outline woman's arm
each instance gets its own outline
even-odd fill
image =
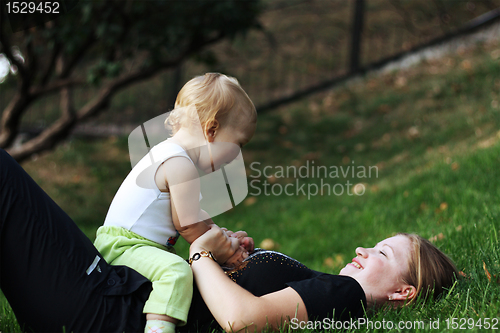
[[[299,321],[307,320],[307,311],[301,298],[295,290],[289,287],[276,292],[257,297],[235,283],[225,274],[216,262],[207,257],[202,257],[192,263],[192,270],[199,290],[205,302],[219,325],[227,331],[239,331],[247,328],[251,331],[263,329],[267,325],[276,328],[296,317]],[[213,226],[210,230],[191,244],[190,251],[190,256],[203,251],[214,251],[218,245],[228,241],[227,236],[220,228]]]

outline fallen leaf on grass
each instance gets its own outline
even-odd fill
[[[332,257],[329,257],[325,258],[325,259],[323,263],[324,266],[328,267],[333,268],[335,263]]]
[[[250,206],[254,204],[255,202],[256,204],[257,198],[253,196],[250,196],[252,197],[248,197],[244,202],[245,207],[246,206]]]
[[[265,238],[260,244],[259,247],[266,250],[273,250],[276,248],[276,244],[273,239],[269,238]]]
[[[269,183],[273,184],[276,183],[276,177],[274,175],[270,175],[267,179]]]
[[[437,242],[435,241],[440,240],[444,239],[444,237],[443,233],[438,233],[440,234],[430,237],[429,240],[431,242]]]
[[[487,269],[486,266],[485,262],[483,260],[483,268],[487,277],[489,282],[491,282],[491,275]]]
[[[330,257],[325,258],[323,265],[327,267],[334,268],[339,267],[343,267],[344,265],[344,256],[341,254],[336,254],[334,258]]]
[[[353,192],[357,195],[362,195],[365,193],[366,187],[369,185],[365,183],[357,183],[353,188]]]
[[[489,274],[488,268],[487,270],[486,265],[484,261],[483,262],[483,268],[485,272],[486,277],[487,277],[489,282],[493,281],[492,280],[492,276],[490,272]],[[500,276],[497,277],[497,275],[493,275],[494,282],[500,284]]]
[[[361,152],[365,150],[365,144],[361,143],[357,143],[359,144],[356,144],[354,148],[356,152]]]
[[[420,132],[416,126],[412,126],[414,127],[410,127],[408,131],[408,135],[410,139],[416,139],[420,137]]]
[[[407,79],[405,77],[401,76],[399,76],[395,81],[396,88],[397,87],[403,87],[407,85]]]
[[[472,68],[472,62],[469,60],[466,60],[462,61],[461,65],[462,69],[468,70]]]

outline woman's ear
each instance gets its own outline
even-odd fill
[[[394,293],[390,295],[389,296],[388,298],[393,301],[408,301],[414,298],[416,294],[416,289],[414,286],[410,285],[404,285]]]

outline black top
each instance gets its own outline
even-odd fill
[[[366,307],[366,298],[363,290],[357,281],[350,277],[323,273],[309,269],[298,261],[278,252],[257,249],[244,263],[238,270],[226,272],[229,277],[238,284],[256,296],[260,296],[289,287],[293,288],[301,297],[307,309],[309,320],[321,320],[325,318],[344,321],[350,318],[357,318],[362,316]],[[182,332],[207,332],[211,329],[219,327],[208,309],[195,285],[192,305],[189,313],[187,325],[178,329]]]

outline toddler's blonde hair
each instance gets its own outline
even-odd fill
[[[234,111],[241,115],[248,114],[252,120],[256,115],[256,110],[254,105],[246,93],[235,78],[218,73],[208,73],[202,76],[198,76],[192,79],[185,84],[178,94],[174,107],[166,121],[166,124],[171,125],[173,134],[179,130],[186,121],[192,120],[198,118],[203,130],[205,131],[207,124],[216,119],[219,125],[224,127],[231,118],[231,125],[235,125],[242,120],[241,117],[229,117]]]

